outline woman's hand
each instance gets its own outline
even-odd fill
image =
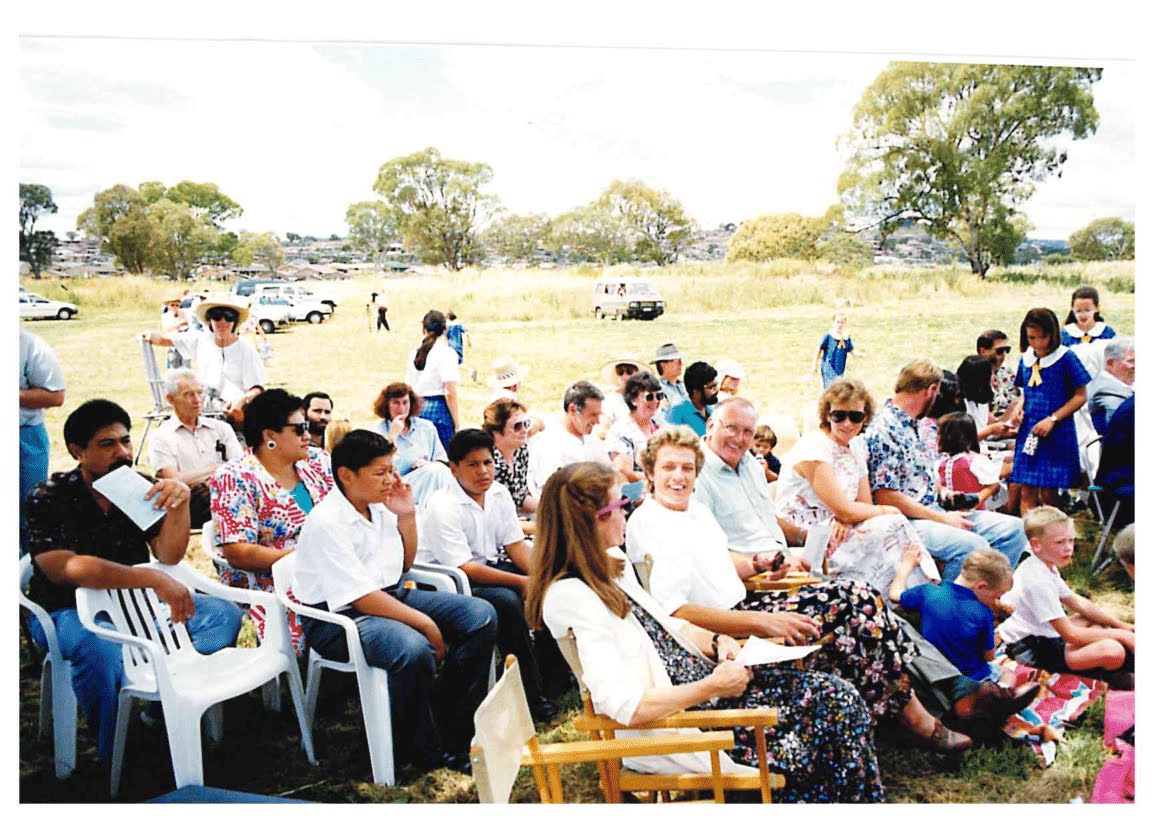
[[[1057,421],[1050,416],[1041,420],[1034,425],[1031,432],[1039,438],[1046,437],[1055,426]]]
[[[900,509],[893,505],[880,505],[878,507],[881,515],[898,515],[902,513]]]
[[[753,616],[755,630],[760,637],[775,638],[786,644],[803,645],[810,643],[820,637],[820,629],[816,621],[811,618],[794,613],[761,611],[749,613]]]
[[[721,634],[718,639],[718,648],[717,650],[718,662],[723,662],[733,660],[737,657],[741,649],[739,642],[734,638],[728,635]]]
[[[831,533],[826,547],[825,558],[829,559],[840,545],[850,537],[853,532],[853,527],[834,519],[831,524]]]
[[[395,445],[397,438],[401,436],[406,430],[406,417],[403,415],[394,418],[391,422],[388,433],[388,440]]]
[[[739,697],[748,686],[751,676],[750,671],[745,667],[737,664],[733,661],[727,660],[720,663],[716,666],[710,676],[705,679],[709,682],[713,697],[724,698],[732,698]]]

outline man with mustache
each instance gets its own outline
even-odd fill
[[[671,407],[667,414],[667,423],[674,425],[687,425],[700,436],[705,435],[709,418],[718,399],[719,381],[717,371],[706,362],[698,361],[691,364],[684,372],[684,383],[689,398]]]
[[[323,449],[326,429],[332,418],[333,410],[333,401],[329,395],[321,391],[313,391],[303,397],[303,408],[305,419],[308,424],[308,431],[311,444],[318,448]]]
[[[111,755],[119,692],[125,676],[120,644],[101,639],[81,625],[76,608],[75,588],[150,588],[168,605],[173,623],[185,623],[196,650],[206,655],[235,643],[241,623],[241,610],[229,601],[203,595],[192,595],[185,586],[161,571],[136,566],[148,562],[151,549],[160,562],[173,565],[184,558],[190,537],[189,487],[178,479],[155,480],[144,498],[166,515],[144,531],[94,488],[94,483],[110,472],[132,464],[133,453],[128,412],[114,402],[98,399],[87,401],[70,414],[64,425],[65,444],[79,465],[71,471],[55,473],[33,491],[24,507],[33,569],[28,595],[51,614],[63,655],[72,665],[74,689],[79,706],[97,737],[99,758],[106,762]],[[46,633],[34,616],[29,623],[31,636],[45,647]]]

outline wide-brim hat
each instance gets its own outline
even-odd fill
[[[604,364],[600,370],[600,375],[603,382],[612,387],[619,387],[621,384],[616,373],[616,367],[621,364],[630,364],[636,366],[637,371],[648,371],[648,366],[633,356],[626,354]]]
[[[195,314],[202,324],[209,327],[210,325],[206,318],[209,311],[216,308],[230,309],[239,315],[238,325],[242,325],[249,317],[249,304],[246,299],[232,295],[209,296],[197,304],[195,308]]]
[[[486,383],[490,388],[499,389],[510,387],[520,383],[530,370],[529,366],[517,364],[513,359],[496,359],[492,365],[493,375],[487,378]]]
[[[718,360],[714,368],[719,378],[730,377],[736,378],[742,380],[746,377],[746,373],[742,367],[736,360],[729,358]]]
[[[667,343],[657,348],[653,361],[658,362],[678,360],[684,360],[685,356],[673,343]]]

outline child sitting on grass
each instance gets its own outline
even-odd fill
[[[1132,689],[1134,668],[1134,626],[1121,621],[1089,600],[1067,588],[1058,571],[1072,560],[1075,538],[1073,521],[1059,509],[1049,506],[1032,508],[1024,517],[1024,526],[1033,554],[1020,563],[1015,571],[1013,588],[1000,599],[1015,611],[999,628],[1008,655],[1018,661],[1054,673],[1075,672],[1102,679],[1115,689]],[[1066,615],[1066,608],[1077,614],[1071,618]]]
[[[959,721],[968,722],[974,720],[974,709],[983,707],[984,698],[991,698],[992,718],[1002,719],[1026,707],[1039,693],[1039,683],[1030,683],[1011,691],[995,684],[993,670],[988,663],[995,658],[995,619],[1000,597],[1013,586],[1012,570],[1007,557],[992,549],[977,550],[966,558],[956,579],[938,584],[924,584],[904,590],[908,576],[918,561],[919,551],[913,547],[906,550],[888,591],[891,599],[905,608],[919,611],[921,618],[921,632],[962,674],[951,679],[952,684],[943,690],[956,700],[952,709]]]

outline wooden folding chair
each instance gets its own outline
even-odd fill
[[[594,742],[614,742],[616,730],[667,729],[692,727],[719,730],[741,727],[753,727],[755,734],[756,755],[763,757],[756,772],[736,774],[722,774],[717,757],[712,760],[710,774],[646,774],[623,769],[618,758],[607,758],[599,761],[600,782],[606,802],[613,803],[621,801],[624,793],[649,793],[653,799],[658,796],[663,800],[669,800],[669,793],[713,790],[715,801],[723,802],[723,793],[718,791],[718,787],[728,790],[758,790],[763,803],[772,802],[772,790],[784,787],[784,776],[770,772],[764,757],[767,753],[765,727],[777,724],[777,712],[774,708],[684,711],[650,722],[638,725],[624,725],[607,716],[596,714],[588,691],[582,679],[582,668],[573,631],[569,629],[566,637],[558,638],[557,642],[578,683],[585,711],[574,720],[575,729],[589,733]]]

